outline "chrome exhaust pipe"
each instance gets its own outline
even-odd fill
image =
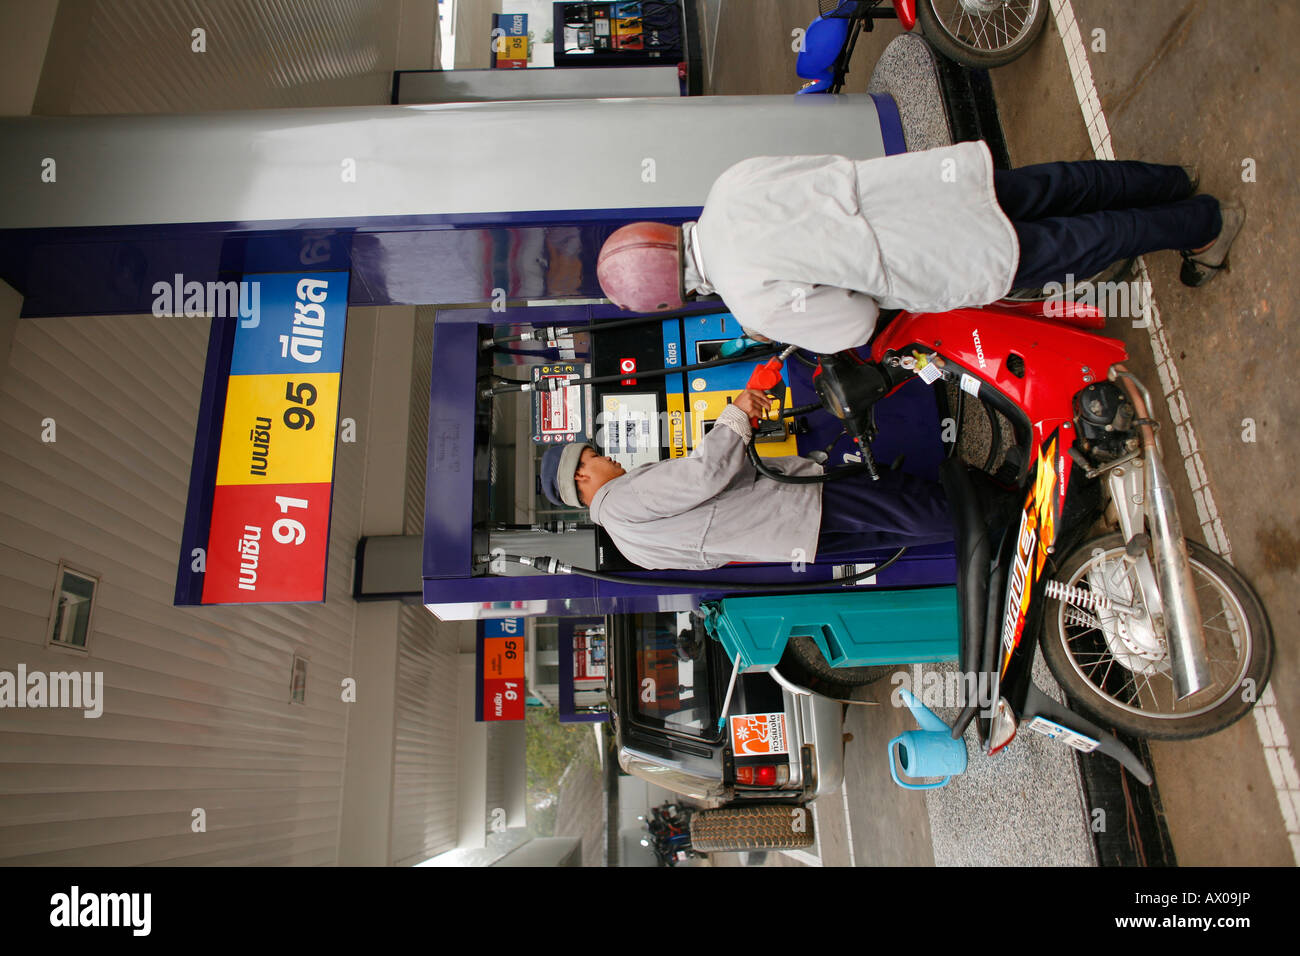
[[[1174,688],[1179,700],[1189,697],[1212,684],[1201,617],[1184,538],[1173,492],[1164,468],[1153,424],[1139,424],[1139,431],[1144,451],[1145,473],[1145,511],[1150,526],[1155,562],[1156,578],[1160,592]],[[1133,403],[1138,421],[1152,422],[1151,401],[1146,388],[1127,370],[1117,365],[1110,369],[1109,378],[1120,383]]]

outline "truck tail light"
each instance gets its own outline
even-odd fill
[[[774,787],[781,786],[789,782],[789,766],[781,766],[764,765],[760,766],[746,766],[736,767],[736,784],[747,786]]]

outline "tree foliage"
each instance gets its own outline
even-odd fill
[[[556,790],[560,778],[570,763],[579,756],[593,757],[590,746],[592,739],[591,725],[586,723],[570,724],[560,723],[558,709],[530,707],[526,713],[526,744],[527,776],[529,788],[547,792]]]

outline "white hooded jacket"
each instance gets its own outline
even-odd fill
[[[1020,255],[1015,230],[995,199],[991,156],[984,142],[966,142],[943,148],[860,161],[836,155],[755,157],[727,169],[711,187],[698,222],[684,224],[684,286],[688,292],[718,293],[745,330],[823,354],[864,344],[871,337],[880,308],[933,312],[994,302],[1010,290]]]

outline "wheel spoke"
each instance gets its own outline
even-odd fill
[[[960,40],[961,38],[961,25],[965,14],[963,5],[961,0],[957,0],[954,4],[950,19],[954,24],[952,29],[954,38]],[[946,26],[947,21],[943,21]]]
[[[1135,674],[1133,682],[1135,690],[1134,696],[1136,705],[1140,710],[1159,709],[1157,694],[1151,686],[1149,675],[1141,675],[1142,679],[1138,679],[1139,675]],[[1151,705],[1149,709],[1146,705],[1143,696],[1144,691],[1151,696]]]
[[[1113,666],[1116,660],[1112,657],[1110,664],[1109,664],[1105,673],[1103,676],[1102,683],[1103,687],[1109,677],[1110,671]]]
[[[1093,676],[1104,662],[1107,666],[1106,674],[1108,674],[1110,666],[1115,662],[1113,656],[1107,655],[1107,657],[1091,663],[1088,675],[1088,680],[1093,680]],[[1101,681],[1092,681],[1100,687],[1105,681],[1105,676],[1104,674]]]
[[[1202,624],[1205,624],[1216,619],[1221,616],[1226,616],[1228,612],[1228,608],[1224,607],[1215,615],[1207,620],[1203,620]]]

